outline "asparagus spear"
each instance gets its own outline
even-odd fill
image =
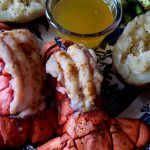
[[[127,12],[123,14],[123,18],[125,23],[126,24],[131,21],[132,21],[134,17],[129,13]]]
[[[128,4],[127,0],[120,0],[121,4],[123,8],[123,9],[128,7],[129,4]]]
[[[136,3],[134,7],[135,14],[138,15],[142,14],[144,12],[143,7],[139,4],[141,3]]]
[[[150,10],[150,0],[138,0],[141,4],[146,10]]]

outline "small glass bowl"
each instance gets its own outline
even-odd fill
[[[112,12],[114,18],[112,24],[105,29],[96,33],[90,34],[81,34],[70,31],[64,28],[54,20],[52,13],[52,11],[56,4],[59,0],[46,0],[46,16],[48,21],[54,28],[58,36],[64,39],[69,40],[76,43],[80,44],[84,44],[86,47],[91,48],[95,48],[99,46],[99,45],[107,35],[114,31],[118,26],[121,20],[122,16],[122,7],[118,0],[105,0],[103,1],[107,3],[110,8]]]

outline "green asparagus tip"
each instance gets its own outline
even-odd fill
[[[150,10],[150,0],[138,0],[141,4],[146,10]]]
[[[138,15],[142,14],[144,12],[142,7],[138,2],[136,5],[135,3],[134,11],[135,9],[135,14]]]
[[[134,19],[134,18],[131,14],[126,12],[126,13],[123,14],[123,19],[125,23],[126,24]]]
[[[127,0],[120,0],[121,4],[123,8],[123,9],[128,7],[129,6],[129,2],[128,4]]]

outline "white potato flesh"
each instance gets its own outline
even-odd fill
[[[150,82],[150,11],[145,14],[143,14],[137,17],[132,21],[128,23],[128,24],[125,28],[122,34],[119,38],[114,47],[113,56],[113,64],[116,70],[125,82],[138,86],[146,84]]]

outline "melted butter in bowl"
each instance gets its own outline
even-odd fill
[[[60,0],[55,6],[52,12],[52,14],[56,22],[62,26],[64,28],[70,31],[81,34],[89,34],[96,33],[108,27],[113,21],[113,15],[110,8],[109,7],[104,1],[98,0]]]
[[[47,0],[46,5],[46,15],[48,20],[51,24],[56,30],[56,33],[62,38],[72,41],[76,43],[81,43],[85,45],[85,46],[89,48],[93,48],[97,47],[104,38],[104,37],[110,33],[119,25],[121,18],[122,14],[122,10],[121,6],[119,2],[115,0],[111,1],[95,0],[58,0],[60,1],[52,0]]]

